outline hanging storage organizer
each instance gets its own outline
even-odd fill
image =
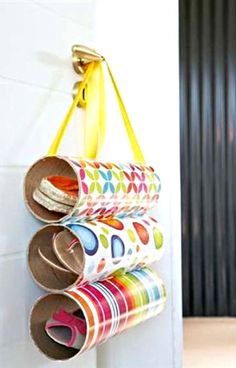
[[[75,70],[85,74],[71,107],[56,136],[47,156],[34,163],[26,173],[24,185],[24,196],[27,207],[35,217],[48,224],[35,233],[29,244],[28,251],[28,262],[33,279],[43,288],[51,292],[37,301],[32,310],[30,320],[31,336],[42,352],[53,359],[68,359],[105,341],[110,337],[161,312],[164,307],[166,299],[165,288],[161,280],[147,265],[161,258],[163,251],[163,235],[159,222],[148,215],[148,211],[156,205],[160,190],[160,179],[152,167],[145,164],[144,159],[113,76],[105,59],[93,50],[80,46],[73,47]],[[135,159],[135,163],[101,162],[97,160],[105,135],[105,87],[103,70],[105,66],[112,82]],[[57,151],[71,117],[79,104],[85,108],[86,121],[85,150],[83,158],[72,158],[57,155]],[[74,331],[71,322],[81,326],[82,335],[78,337],[79,348],[75,348],[68,336]],[[66,319],[59,327],[49,324],[56,323],[53,317]],[[68,186],[64,189],[65,179]],[[64,185],[60,179],[64,176]]]

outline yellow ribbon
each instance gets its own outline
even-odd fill
[[[103,72],[102,65],[100,62],[96,62],[93,72],[86,86],[86,96],[85,119],[85,146],[84,153],[86,158],[96,159],[99,154],[104,141],[106,128],[105,97],[104,77]]]
[[[102,67],[102,62],[91,62],[86,70],[83,81],[79,84],[78,92],[70,108],[57,133],[49,150],[48,155],[55,155],[63,138],[65,131],[73,113],[76,109],[78,103],[82,98],[84,87],[86,90],[86,104],[85,109],[86,113],[85,130],[85,158],[95,159],[99,154],[104,141],[106,128],[106,120],[105,113],[106,109],[105,98],[105,88],[104,75]],[[126,130],[134,156],[135,162],[144,163],[145,161],[140,147],[130,121],[125,107],[115,80],[107,61],[105,59],[105,62],[112,84],[114,88],[119,107],[121,112]]]
[[[80,85],[78,89],[78,92],[74,99],[72,104],[63,121],[51,145],[49,149],[48,154],[50,156],[56,155],[57,151],[65,133],[65,131],[70,120],[72,116],[76,109],[79,102],[82,98],[83,91],[86,86],[86,85],[92,74],[94,69],[94,64],[93,62],[89,64],[89,65],[84,76],[84,78]]]
[[[114,77],[108,64],[106,60],[105,61],[109,75],[111,79],[116,95],[119,106],[123,119],[126,131],[130,142],[131,148],[132,149],[135,161],[141,163],[145,163],[144,157],[137,139],[130,121],[129,117],[122,99],[117,85],[115,81]]]

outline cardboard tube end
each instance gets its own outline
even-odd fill
[[[40,183],[43,178],[50,176],[57,175],[68,176],[74,179],[78,179],[76,172],[70,164],[65,158],[57,156],[49,156],[41,159],[34,163],[29,169],[26,174],[24,184],[24,197],[26,205],[33,215],[38,219],[47,223],[59,222],[67,218],[70,214],[67,215],[49,210],[45,208],[34,200],[33,195],[34,191],[38,188]],[[71,211],[73,211],[73,206]]]
[[[53,240],[54,236],[63,231],[65,231],[65,225],[47,225],[35,233],[29,244],[28,251],[28,264],[33,278],[39,286],[46,290],[51,291],[57,292],[65,290],[73,286],[78,282],[81,277],[83,272],[83,267],[81,270],[81,275],[76,274],[65,268],[63,272],[63,264],[59,268],[54,259],[55,255],[53,252]],[[80,251],[81,259],[81,264],[84,268],[84,254],[81,246],[79,244],[76,246],[81,247]],[[45,261],[44,256],[49,257],[49,262]],[[56,267],[53,267],[53,262],[54,262]],[[50,252],[52,252],[51,258],[50,256]],[[50,257],[52,261],[50,265],[50,263]]]
[[[68,312],[73,313],[80,308],[78,304],[68,296],[61,294],[49,294],[39,299],[33,307],[30,318],[30,330],[31,336],[35,344],[41,352],[51,359],[58,360],[66,360],[70,359],[76,355],[79,354],[79,350],[67,347],[63,345],[59,344],[49,337],[45,331],[45,324],[59,308],[62,308]]]

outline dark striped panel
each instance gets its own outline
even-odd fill
[[[236,161],[236,0],[180,0],[180,118],[181,154],[182,210],[183,264],[183,307],[185,316],[221,316],[225,315],[236,316]]]

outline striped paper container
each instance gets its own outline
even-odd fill
[[[44,296],[36,302],[32,310],[30,323],[31,333],[33,339],[35,343],[42,352],[52,359],[63,360],[69,359],[104,342],[109,338],[148,319],[157,315],[163,310],[166,300],[166,293],[164,285],[161,279],[150,269],[144,268],[145,269],[135,270],[120,276],[115,276],[107,279],[82,286],[72,288],[63,293],[51,294]],[[72,313],[79,309],[83,312],[87,328],[86,338],[82,347],[79,351],[59,344],[50,338],[45,332],[45,325],[47,321],[59,308],[63,308],[68,312]]]

